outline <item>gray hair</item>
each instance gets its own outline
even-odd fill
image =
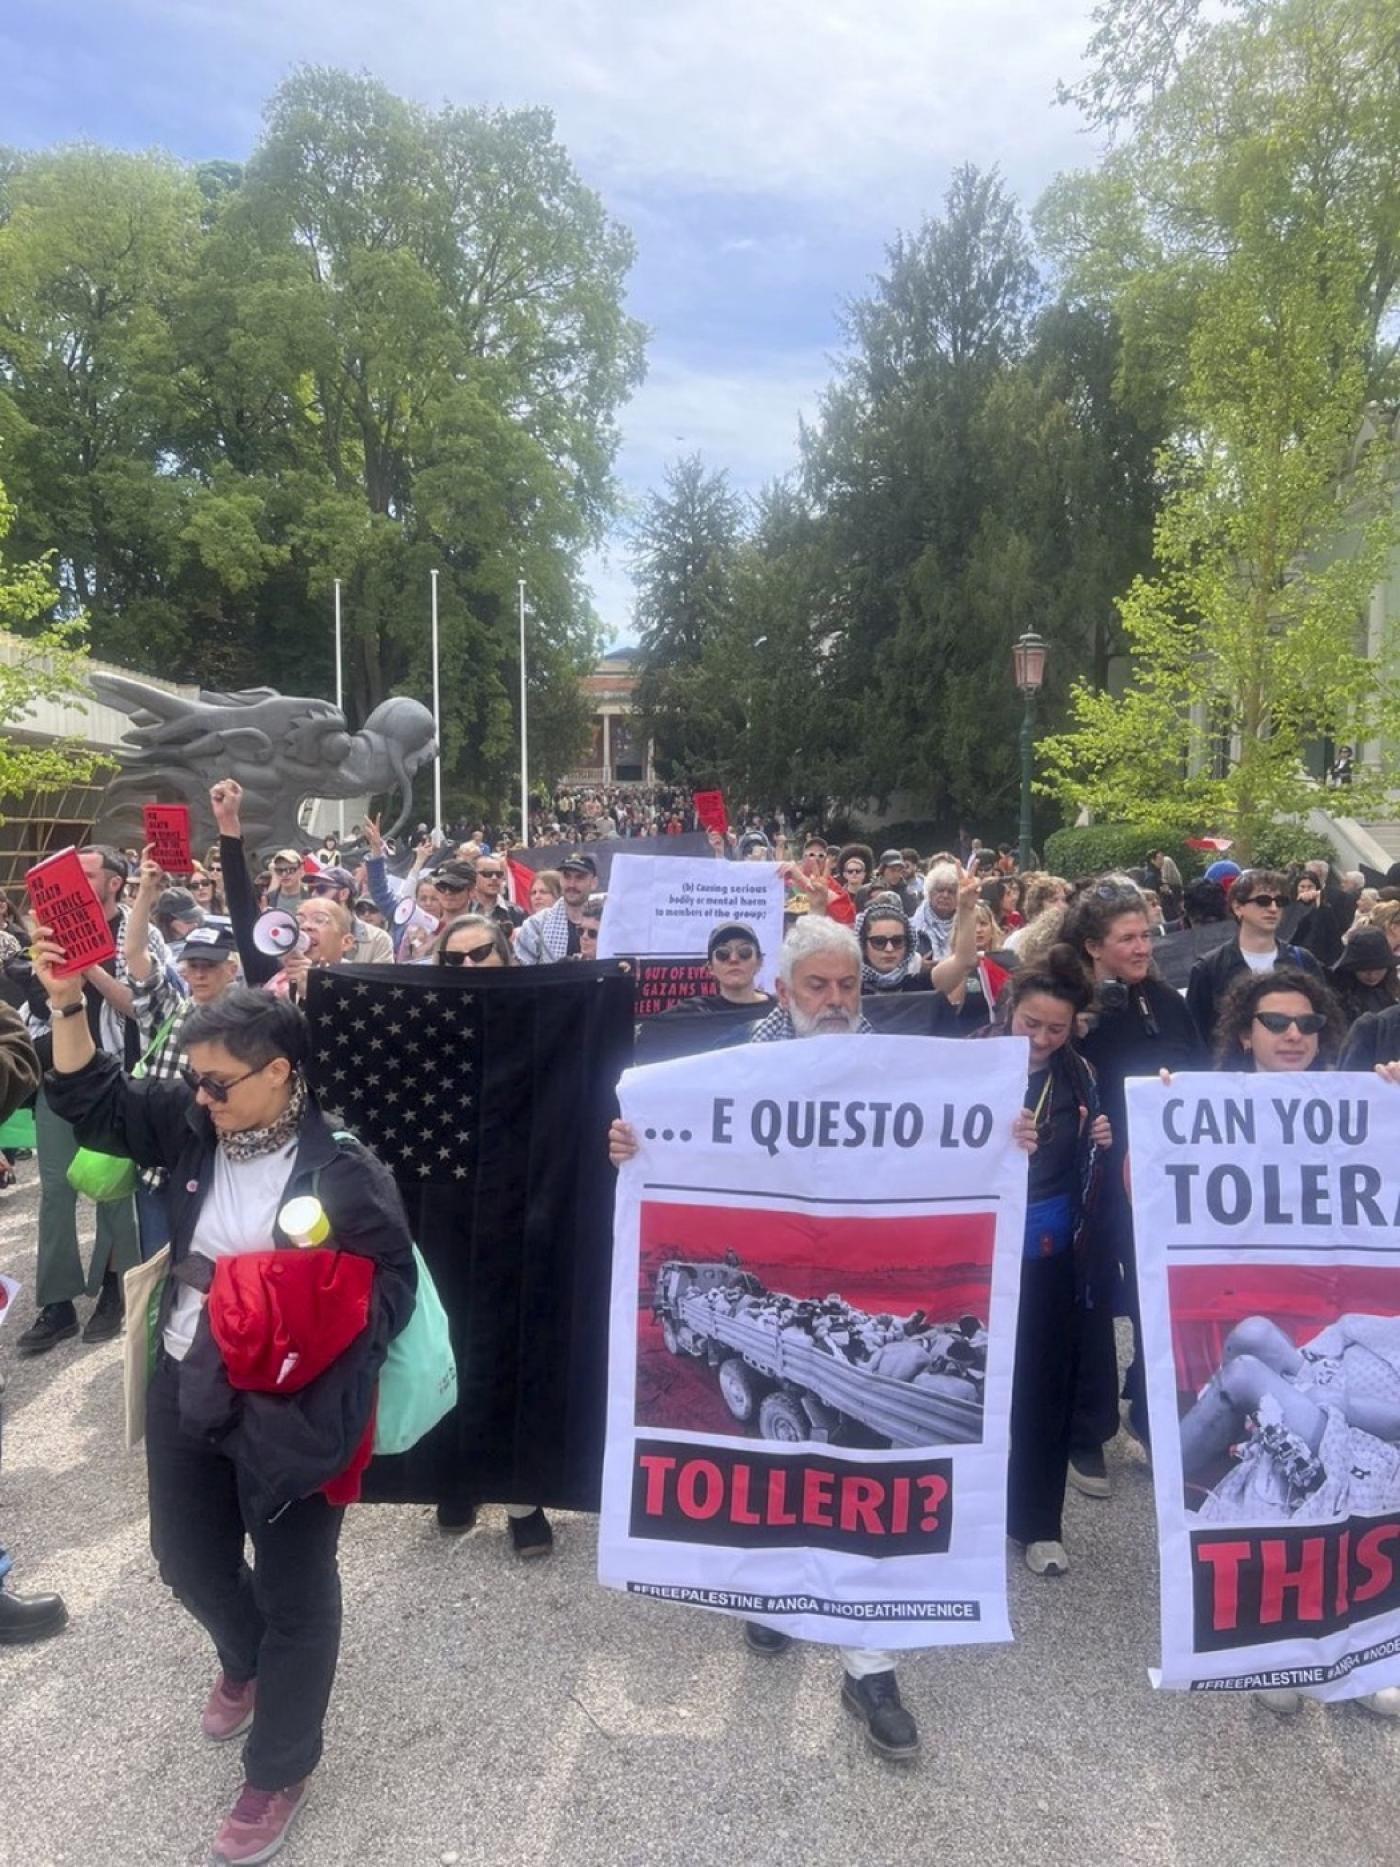
[[[952,864],[940,863],[930,868],[926,878],[926,890],[930,897],[935,887],[956,887],[958,883],[958,872]]]
[[[858,971],[861,964],[860,948],[854,932],[849,928],[824,916],[808,915],[801,917],[785,938],[778,958],[778,979],[790,988],[795,967],[803,960],[822,954],[836,955],[846,960]]]

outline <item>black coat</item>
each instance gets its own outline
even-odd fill
[[[1236,938],[1194,962],[1187,984],[1185,1002],[1203,1043],[1208,1048],[1213,1042],[1220,1002],[1231,984],[1249,969]],[[1307,972],[1319,973],[1321,969],[1312,953],[1302,946],[1278,942],[1277,965],[1292,966]]]
[[[1376,1064],[1400,1060],[1400,1003],[1384,1011],[1368,1013],[1359,1018],[1347,1036],[1338,1067],[1348,1071],[1370,1071]]]
[[[314,1194],[324,1207],[337,1248],[369,1257],[376,1264],[369,1326],[337,1361],[295,1395],[236,1392],[229,1386],[203,1311],[190,1351],[179,1365],[180,1416],[183,1428],[218,1445],[241,1466],[255,1512],[268,1516],[347,1469],[369,1423],[377,1378],[390,1340],[406,1326],[414,1309],[416,1278],[408,1220],[394,1178],[374,1155],[349,1138],[340,1140],[314,1099],[308,1099],[287,1188],[287,1198]],[[57,1114],[71,1123],[81,1144],[167,1170],[172,1262],[157,1326],[164,1328],[181,1281],[202,1282],[196,1272],[208,1262],[190,1251],[202,1205],[212,1184],[218,1137],[207,1114],[184,1081],[131,1080],[112,1057],[100,1052],[79,1072],[46,1075],[44,1093]],[[271,1245],[294,1248],[276,1225]]]

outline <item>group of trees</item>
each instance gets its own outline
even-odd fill
[[[517,739],[516,579],[526,578],[530,596],[531,745],[567,762],[587,732],[577,679],[597,654],[596,623],[578,572],[582,554],[612,522],[617,411],[642,374],[643,333],[622,307],[633,243],[577,177],[545,111],[420,110],[367,78],[305,69],[272,97],[261,141],[246,165],[197,165],[82,146],[0,158],[0,471],[16,508],[10,548],[22,559],[49,557],[67,613],[87,616],[92,653],[179,679],[332,692],[331,580],[342,579],[348,709],[357,719],[391,691],[429,692],[429,570],[440,570],[444,748],[449,807],[491,804],[508,792]]]
[[[1327,738],[1400,744],[1400,714],[1387,644],[1366,643],[1365,604],[1394,544],[1392,422],[1374,411],[1395,395],[1393,324],[1400,271],[1400,0],[1178,0],[1170,9],[1106,0],[1074,104],[1113,140],[1098,169],[1059,179],[1034,210],[1032,235],[996,175],[959,170],[938,216],[890,246],[886,271],[846,315],[847,350],[789,480],[746,508],[698,460],[683,463],[649,502],[636,540],[646,706],[668,767],[758,796],[883,801],[907,793],[923,817],[996,831],[1013,821],[1018,700],[1009,677],[1011,641],[1032,626],[1052,644],[1041,770],[1059,805],[1158,831],[1229,828],[1245,847],[1265,822],[1308,801],[1304,752]]]

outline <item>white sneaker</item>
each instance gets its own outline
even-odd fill
[[[1391,1687],[1382,1689],[1359,1698],[1356,1702],[1363,1708],[1377,1716],[1391,1719],[1400,1718],[1400,1687]]]
[[[1067,1573],[1069,1566],[1067,1552],[1059,1541],[1044,1540],[1030,1543],[1025,1550],[1025,1562],[1030,1571],[1039,1576],[1058,1576]]]
[[[1256,1703],[1273,1714],[1281,1717],[1296,1714],[1302,1707],[1302,1693],[1296,1688],[1274,1688],[1254,1690],[1250,1695]]]

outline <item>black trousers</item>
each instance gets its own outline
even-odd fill
[[[271,1523],[248,1521],[233,1460],[181,1431],[178,1415],[176,1364],[162,1353],[148,1392],[146,1436],[152,1547],[163,1579],[214,1641],[222,1669],[232,1681],[258,1680],[257,1710],[244,1749],[244,1775],[254,1788],[279,1791],[313,1771],[322,1751],[322,1728],[336,1668],[341,1630],[341,1595],[336,1549],[344,1513],[319,1494],[294,1502]],[[253,1566],[245,1559],[245,1539],[252,1542]]]
[[[1074,1253],[1067,1249],[1052,1257],[1023,1259],[1010,1422],[1007,1534],[1022,1543],[1062,1540],[1062,1518],[1080,1342],[1075,1289]]]

